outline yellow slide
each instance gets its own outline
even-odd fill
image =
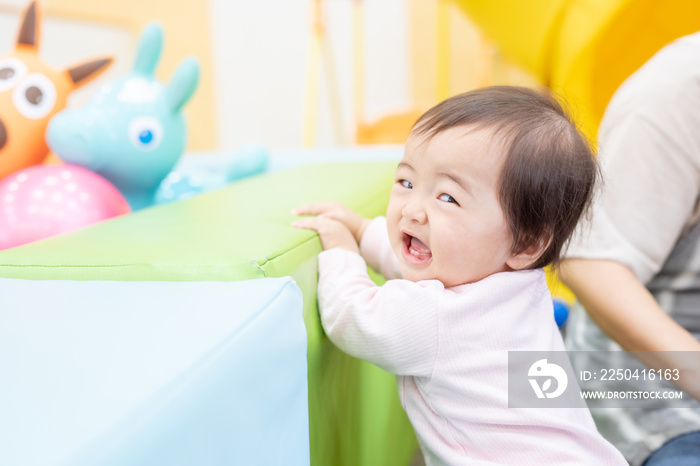
[[[495,41],[504,54],[516,61],[569,101],[573,112],[592,141],[607,103],[618,86],[657,51],[674,39],[700,30],[700,2],[695,0],[495,0],[454,0],[457,5],[478,24],[486,36]]]

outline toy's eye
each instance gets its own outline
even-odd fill
[[[0,91],[4,91],[10,89],[26,75],[27,71],[26,65],[18,59],[14,58],[7,58],[0,61]]]
[[[159,146],[162,139],[163,133],[162,125],[160,123],[156,118],[143,116],[136,118],[130,122],[128,130],[130,139],[133,145],[137,148],[146,151],[152,150]]]
[[[41,119],[50,113],[53,109],[56,102],[57,94],[56,89],[52,81],[44,75],[37,73],[31,73],[13,90],[13,101],[18,111],[25,117],[29,119]]]
[[[145,129],[139,133],[138,138],[139,136],[139,141],[144,144],[149,144],[153,139],[153,131],[150,129]]]

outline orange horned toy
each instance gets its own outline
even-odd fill
[[[103,58],[85,63],[63,70],[56,70],[41,60],[38,54],[40,31],[37,2],[33,1],[25,12],[14,52],[0,59],[0,179],[25,167],[42,163],[48,153],[48,148],[44,138],[47,125],[52,116],[65,107],[68,95],[97,76],[111,64],[113,58]]]

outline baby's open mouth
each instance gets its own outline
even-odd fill
[[[403,232],[403,255],[406,260],[414,264],[419,265],[423,264],[432,258],[432,253],[430,249],[427,245],[417,238]]]

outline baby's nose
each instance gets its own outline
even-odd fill
[[[402,214],[407,218],[413,223],[424,224],[427,222],[427,214],[425,210],[421,204],[417,202],[413,202],[406,205],[406,206],[403,210]]]

